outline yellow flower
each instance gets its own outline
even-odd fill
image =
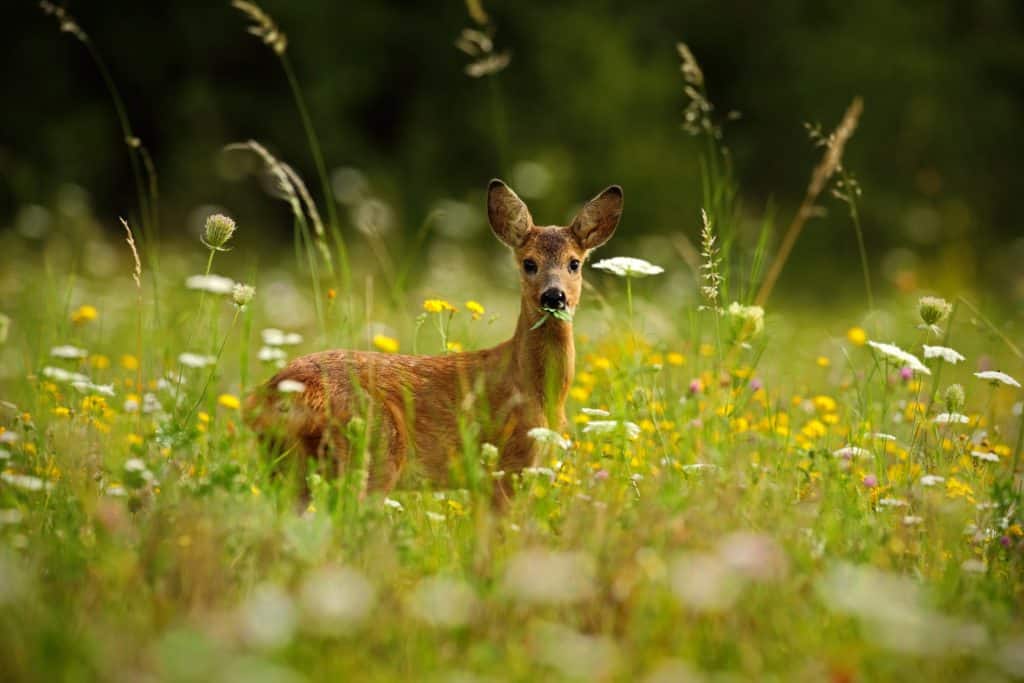
[[[136,434],[129,434],[126,438],[127,443],[131,446],[139,446],[143,444],[143,440],[142,437]]]
[[[867,334],[862,328],[854,326],[847,331],[847,339],[856,346],[863,346],[867,341]]]
[[[813,398],[813,402],[815,406],[819,411],[827,413],[836,411],[837,405],[836,401],[833,398],[826,395],[818,395]]]
[[[82,305],[71,314],[71,319],[74,324],[83,324],[95,320],[98,316],[98,311],[93,305]]]
[[[699,348],[699,354],[703,357],[712,357],[715,353],[715,347],[707,343],[702,343]]]
[[[611,361],[607,358],[603,356],[598,356],[593,359],[593,366],[598,369],[610,369],[612,365]]]
[[[685,357],[681,353],[675,352],[669,352],[666,356],[666,360],[669,365],[677,366],[681,366],[685,364]]]
[[[831,362],[829,358],[825,356],[817,356],[816,363],[819,367],[826,368],[830,366]]]
[[[120,361],[121,367],[127,370],[136,370],[139,366],[139,361],[134,355],[126,354],[121,356]]]
[[[231,394],[221,394],[218,398],[217,402],[221,406],[232,410],[236,410],[240,408],[240,402],[239,398]]]
[[[390,353],[396,353],[399,349],[399,343],[397,339],[382,334],[378,334],[373,337],[373,343],[374,347],[383,352]]]
[[[973,489],[967,484],[954,477],[950,477],[946,482],[947,496],[952,499],[961,498],[965,498],[969,501],[973,502]]]
[[[440,313],[446,311],[454,313],[457,309],[448,301],[441,299],[428,299],[423,302],[423,309],[429,313]]]
[[[203,411],[199,411],[197,415],[198,420],[203,424],[208,424],[210,420],[210,416],[207,412]]]
[[[446,345],[447,351],[457,353],[463,351],[463,346],[460,342],[454,341],[449,341]]]
[[[110,367],[110,358],[101,354],[94,354],[89,357],[89,362],[92,367],[98,369],[105,369]]]
[[[63,406],[58,406],[53,409],[54,416],[63,417],[70,417],[70,408]]]
[[[474,300],[470,300],[465,303],[466,308],[472,315],[472,320],[479,320],[485,313],[484,307],[478,302]]]
[[[332,301],[336,299],[337,293],[335,289],[333,288],[328,288],[327,293],[326,292],[327,299]]]
[[[586,388],[579,386],[575,386],[569,391],[570,395],[573,399],[577,401],[582,402],[586,401],[589,397],[589,392]]]

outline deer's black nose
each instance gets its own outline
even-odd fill
[[[558,310],[565,309],[567,302],[565,292],[558,288],[552,287],[543,292],[540,299],[540,304],[542,308],[546,308]]]

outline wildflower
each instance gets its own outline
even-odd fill
[[[862,480],[862,484],[867,488],[875,488],[878,484],[878,480],[876,476],[872,474],[866,474]]]
[[[59,383],[89,382],[89,378],[82,374],[78,373],[70,372],[61,368],[47,366],[42,369],[41,374],[45,377]]]
[[[669,365],[677,366],[681,366],[685,365],[686,360],[684,356],[680,353],[676,352],[670,352],[666,354],[665,358]]]
[[[215,251],[227,251],[225,246],[232,237],[236,229],[236,224],[234,220],[229,217],[222,214],[213,214],[207,218],[204,229],[204,233],[201,241],[209,249]]]
[[[923,517],[911,515],[907,515],[902,518],[902,523],[906,526],[913,526],[921,524],[924,520]]]
[[[909,367],[904,367],[900,369],[900,378],[904,381],[909,381],[913,376],[913,369]]]
[[[268,650],[283,647],[291,641],[296,628],[296,611],[291,598],[284,589],[269,583],[265,583],[258,586],[238,609],[238,620],[242,638],[250,646]]]
[[[282,349],[268,346],[262,346],[257,354],[257,358],[262,362],[273,362],[278,363],[282,368],[287,358],[287,354]]]
[[[862,328],[854,326],[847,331],[847,339],[853,344],[857,346],[862,346],[867,343],[867,334]]]
[[[232,302],[240,309],[244,309],[247,304],[253,299],[255,293],[255,289],[253,286],[240,283],[236,283],[232,290]]]
[[[384,500],[384,505],[393,509],[400,512],[404,510],[404,506],[399,501],[386,496]]]
[[[733,320],[733,328],[738,338],[752,338],[762,333],[764,328],[764,311],[762,307],[754,305],[746,306],[734,301],[727,309],[728,314]]]
[[[926,326],[933,327],[947,318],[952,310],[952,305],[944,299],[937,297],[922,297],[919,301],[919,315]]]
[[[270,15],[254,3],[243,0],[233,0],[232,5],[248,17],[254,24],[248,27],[249,33],[259,38],[263,43],[271,48],[276,55],[280,56],[284,54],[287,48],[287,37],[278,27]]]
[[[121,367],[127,370],[136,370],[139,366],[139,361],[134,355],[126,354],[121,356],[120,361]]]
[[[304,339],[299,333],[286,333],[281,330],[274,328],[268,328],[261,331],[261,335],[263,342],[266,346],[291,346],[300,344]]]
[[[315,570],[305,580],[300,590],[300,603],[308,626],[313,630],[324,635],[334,635],[348,630],[367,616],[376,602],[376,590],[372,583],[359,571],[346,567],[333,567]]]
[[[77,390],[83,393],[94,393],[112,397],[115,396],[115,392],[113,384],[100,385],[87,381],[74,381],[70,384]]]
[[[300,393],[304,392],[306,388],[306,384],[300,381],[289,379],[283,379],[276,386],[277,390],[282,393]]]
[[[50,353],[53,357],[72,360],[75,359],[83,359],[88,356],[88,352],[84,349],[70,345],[62,345],[60,346],[52,347]]]
[[[449,302],[442,299],[428,299],[423,301],[423,309],[429,313],[439,313],[447,311],[453,313],[454,313],[458,310]]]
[[[887,497],[879,500],[877,504],[881,507],[890,507],[897,508],[908,507],[909,505],[907,500],[895,498]]]
[[[740,596],[743,585],[741,576],[721,558],[711,553],[681,555],[672,561],[669,568],[669,584],[675,596],[684,606],[699,612],[721,612],[731,607]]]
[[[82,305],[71,314],[71,319],[74,324],[78,325],[93,321],[98,317],[98,311],[93,305]]]
[[[925,487],[931,487],[945,482],[945,478],[941,476],[936,475],[926,474],[921,477],[919,481],[920,484]]]
[[[583,434],[591,433],[599,435],[621,432],[630,440],[635,440],[640,434],[641,430],[638,424],[627,421],[622,422],[613,420],[596,420],[588,423],[583,430]]]
[[[933,421],[937,424],[968,424],[970,420],[966,415],[954,412],[948,412],[946,413],[942,413],[936,416]]]
[[[6,471],[0,474],[0,480],[9,485],[23,490],[32,492],[52,489],[53,485],[37,477],[29,475],[24,475]]]
[[[989,462],[999,462],[1000,460],[999,456],[995,453],[986,451],[980,451],[974,450],[969,454],[974,458]]]
[[[236,284],[232,279],[219,275],[212,274],[208,275],[194,275],[187,278],[185,284],[187,289],[202,291],[209,293],[221,295],[231,295]]]
[[[688,389],[691,394],[697,394],[703,392],[703,382],[698,378],[694,378],[689,384]]]
[[[645,260],[631,257],[614,257],[612,258],[604,259],[593,264],[593,268],[604,270],[620,277],[645,277],[663,273],[664,269]]]
[[[944,400],[948,413],[957,413],[964,408],[966,398],[964,390],[962,386],[958,384],[948,386],[944,393]]]
[[[966,359],[958,352],[951,348],[942,346],[935,346],[923,345],[924,355],[925,359],[940,358],[948,363],[955,364]]]
[[[610,417],[610,412],[606,410],[593,408],[582,408],[581,411],[583,414],[593,417]]]
[[[825,356],[817,356],[816,363],[819,367],[826,368],[830,366],[831,362],[829,358]]]
[[[410,600],[410,608],[414,616],[432,626],[445,627],[459,627],[468,623],[477,607],[477,597],[471,586],[464,581],[435,576],[421,580],[412,593]]]
[[[596,568],[592,559],[580,552],[555,551],[539,548],[520,551],[511,557],[506,567],[502,583],[502,592],[524,603],[539,605],[573,604],[586,599],[594,593],[593,582]],[[537,581],[538,576],[544,577],[544,581]]]
[[[993,384],[1001,383],[1010,386],[1020,388],[1021,386],[1019,382],[1012,377],[1002,372],[996,371],[983,371],[974,373],[975,376],[981,379],[989,381]]]
[[[463,351],[463,346],[460,342],[454,341],[448,341],[446,344],[446,351],[454,353],[458,353]]]
[[[549,444],[554,445],[564,450],[568,450],[571,446],[572,442],[557,432],[553,430],[541,427],[537,427],[529,430],[528,435],[537,442],[543,444]]]
[[[904,351],[894,344],[889,344],[872,341],[867,341],[868,345],[880,352],[881,354],[906,366],[913,370],[930,376],[931,372],[914,354]]]
[[[218,404],[221,406],[231,410],[236,410],[240,408],[240,401],[238,397],[232,394],[225,393],[220,395],[217,400]]]
[[[868,459],[873,458],[872,452],[867,449],[855,446],[849,445],[833,452],[832,456],[846,459],[859,458]]]
[[[201,369],[215,363],[215,359],[211,356],[206,355],[202,355],[186,352],[179,355],[178,360],[180,364],[193,369]]]
[[[485,313],[484,307],[478,302],[474,300],[469,300],[465,305],[467,310],[470,311],[473,320],[479,320]]]
[[[390,353],[396,353],[399,349],[399,343],[397,339],[383,334],[375,334],[372,340],[374,347],[383,352]]]
[[[430,520],[436,522],[441,522],[445,521],[446,517],[442,514],[431,511],[426,511],[425,516]]]

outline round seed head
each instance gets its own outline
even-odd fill
[[[222,214],[213,214],[207,218],[205,225],[203,241],[206,246],[212,249],[223,250],[225,245],[231,238],[236,229],[236,224],[234,220],[229,217]]]
[[[952,305],[944,299],[937,297],[922,297],[919,302],[919,314],[923,322],[929,326],[938,324],[947,318],[952,310]]]
[[[958,413],[962,411],[965,405],[965,393],[963,388],[959,383],[948,386],[944,393],[944,402],[949,413]]]
[[[232,300],[235,305],[241,308],[245,307],[253,298],[255,293],[255,288],[249,285],[238,283],[234,285],[232,292]]]

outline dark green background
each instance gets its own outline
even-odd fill
[[[486,182],[523,160],[539,160],[555,173],[552,193],[531,203],[538,221],[558,222],[573,204],[614,181],[626,187],[627,209],[622,254],[629,236],[682,230],[695,237],[700,206],[696,142],[681,130],[682,84],[674,43],[686,40],[704,66],[711,98],[721,112],[738,109],[744,116],[725,128],[746,208],[753,218],[773,199],[784,225],[800,197],[817,155],[801,125],[807,120],[834,126],[853,94],[865,97],[865,115],[847,154],[847,165],[864,187],[862,206],[873,268],[884,272],[891,247],[900,247],[998,289],[1021,287],[1020,197],[1024,191],[1024,4],[1010,0],[966,2],[652,2],[484,3],[497,29],[495,43],[512,54],[511,66],[493,83],[462,74],[468,59],[452,45],[460,30],[471,25],[463,3],[267,0],[263,4],[288,34],[289,52],[306,92],[330,168],[353,166],[365,172],[375,192],[394,206],[403,230],[414,232],[435,202],[448,196],[480,204]],[[223,206],[268,240],[287,240],[291,228],[286,211],[250,181],[226,179],[220,149],[228,142],[255,137],[292,164],[319,190],[310,156],[284,76],[272,52],[245,32],[246,20],[225,2],[127,2],[117,1],[68,4],[107,61],[121,90],[134,125],[156,159],[162,187],[164,235],[183,234],[189,213],[204,203]],[[110,102],[87,52],[31,2],[8,0],[3,11],[0,154],[0,226],[8,230],[25,203],[50,204],[62,183],[85,187],[98,220],[114,232],[116,216],[134,210],[133,180]],[[843,207],[829,200],[829,217],[811,225],[795,252],[788,287],[816,285],[829,274],[858,274],[853,238]],[[494,131],[494,84],[509,140],[503,155]]]

